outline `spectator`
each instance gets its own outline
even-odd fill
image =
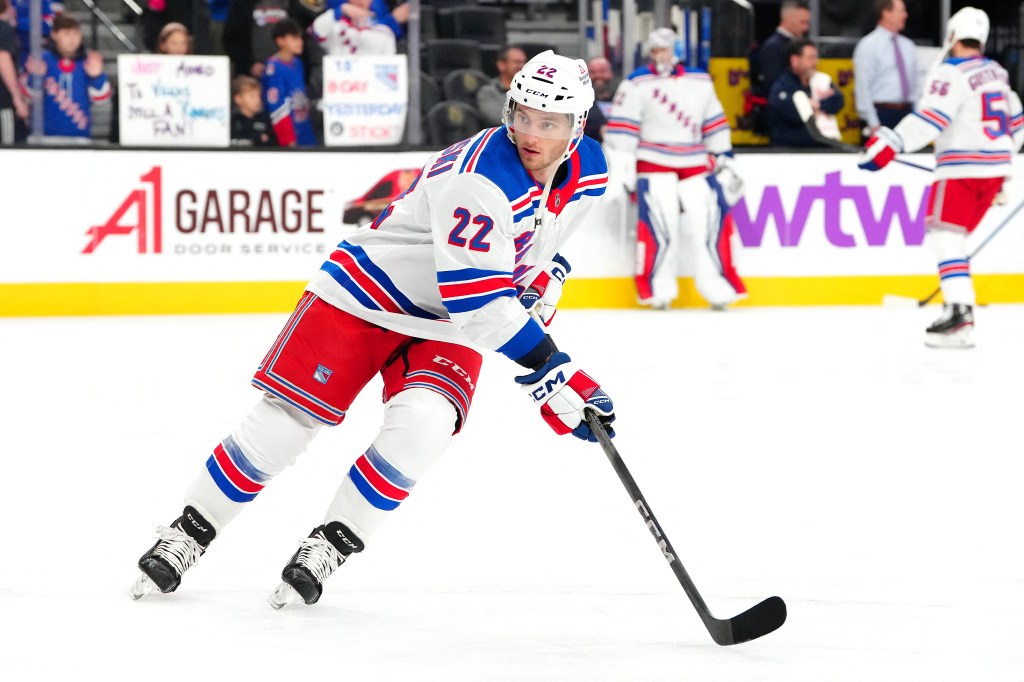
[[[904,29],[908,15],[904,0],[875,0],[874,5],[877,27],[857,43],[853,56],[854,64],[854,92],[857,111],[866,129],[865,139],[883,126],[892,128],[913,111],[913,103],[920,93],[914,42],[899,33]]]
[[[210,54],[217,55],[224,55],[223,38],[224,27],[227,17],[230,0],[208,0],[208,6],[210,14]]]
[[[103,57],[97,52],[91,51],[84,57],[78,57],[82,42],[82,36],[78,20],[63,13],[54,19],[51,35],[53,50],[45,53],[40,59],[30,58],[26,64],[26,70],[33,77],[28,80],[33,88],[37,87],[38,79],[42,79],[44,118],[43,136],[77,141],[88,140],[91,135],[91,105],[109,100],[111,93],[110,83],[103,69]]]
[[[186,26],[177,22],[166,23],[158,35],[156,48],[156,52],[160,54],[175,55],[186,55],[190,53],[191,49],[191,36]]]
[[[186,26],[177,22],[171,22],[164,25],[156,37],[155,44],[157,54],[176,55],[186,55],[190,53],[192,44],[191,36]],[[115,88],[112,93],[111,104],[113,112],[108,136],[108,140],[115,144],[119,143],[119,115],[120,111],[119,102],[119,91]]]
[[[278,141],[270,120],[262,106],[262,95],[260,82],[251,76],[241,74],[234,77],[232,81],[231,92],[234,105],[231,120],[231,145],[236,146],[278,146]]]
[[[143,28],[143,45],[150,51],[159,53],[159,41],[164,27],[173,22],[184,26],[188,35],[194,37],[195,45],[194,51],[200,54],[211,53],[209,36],[210,10],[207,0],[147,0],[142,18]]]
[[[382,0],[350,0],[323,13],[311,23],[310,33],[329,55],[391,55],[397,53],[397,39],[404,35],[404,25],[408,16],[408,3],[402,3],[392,14]]]
[[[285,19],[275,24],[272,36],[278,50],[276,54],[268,59],[262,77],[264,100],[280,146],[317,145],[317,139],[310,121],[310,102],[306,92],[304,70],[300,56],[303,50],[303,32],[298,23],[291,19]]]
[[[614,74],[610,61],[603,57],[590,58],[587,64],[591,79],[595,89],[596,100],[602,104],[602,110],[606,115],[610,112],[611,104],[620,81]]]
[[[20,56],[17,64],[24,64],[28,58],[31,47],[30,39],[31,5],[32,0],[12,0],[12,4],[15,11],[17,32],[20,43]],[[63,3],[55,3],[50,0],[41,0],[41,12],[42,18],[41,35],[43,40],[44,50],[47,44],[47,39],[51,34],[52,25],[55,15],[63,11]]]
[[[789,49],[789,69],[777,78],[772,87],[768,100],[768,107],[771,143],[778,146],[795,147],[812,147],[820,145],[809,134],[792,100],[793,93],[800,89],[811,97],[810,79],[817,70],[818,54],[816,47],[812,41],[804,39],[793,41]],[[820,110],[833,115],[843,108],[844,97],[841,91],[833,89],[830,94],[826,91],[823,98],[811,102],[817,115]]]
[[[26,125],[29,114],[29,106],[23,98],[18,80],[16,61],[19,57],[18,39],[15,27],[16,17],[13,6],[6,0],[0,0],[0,146],[24,141],[27,131]]]
[[[585,133],[599,142],[603,141],[604,130],[607,123],[607,118],[611,110],[612,102],[620,80],[615,77],[609,60],[603,57],[595,57],[588,60],[587,64],[592,83],[595,90],[595,103],[588,116]]]
[[[776,78],[790,69],[788,47],[793,40],[805,38],[810,28],[810,11],[805,2],[797,0],[783,0],[780,9],[780,22],[774,33],[765,40],[757,51],[757,73],[751,73],[752,87],[757,92],[768,94]]]
[[[520,48],[513,45],[506,45],[498,53],[496,63],[498,76],[479,89],[476,94],[477,108],[480,112],[483,125],[488,126],[497,126],[502,124],[502,118],[507,94],[513,76],[522,69],[526,62],[526,53]]]
[[[280,22],[289,18],[289,0],[232,0],[229,5],[222,38],[223,46],[232,63],[234,74],[249,74],[257,78],[262,76],[265,63],[276,51],[273,36],[274,27]]]

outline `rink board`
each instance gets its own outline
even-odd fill
[[[352,203],[396,170],[419,168],[429,155],[423,152],[312,153],[178,151],[21,150],[3,152],[4,167],[20,169],[0,186],[0,201],[5,208],[0,253],[0,314],[4,316],[260,312],[289,311],[312,273],[353,227],[342,220],[357,211]],[[743,305],[878,304],[886,293],[922,298],[937,288],[934,260],[924,244],[924,208],[931,176],[899,165],[874,174],[858,170],[851,155],[738,153],[738,163],[747,183],[746,199],[736,208],[735,260],[750,292]],[[574,266],[562,305],[581,308],[627,308],[636,306],[632,277],[634,213],[613,179],[603,205],[562,251]],[[1017,220],[1005,227],[972,263],[979,300],[986,302],[1024,302],[1024,236]],[[992,208],[970,245],[987,236],[1024,197],[1017,181],[1009,182],[1007,204]],[[691,279],[692,267],[684,255],[677,267],[682,291],[676,306],[704,306]],[[53,177],[73,179],[54,194]],[[921,154],[913,160],[926,165],[932,159]]]

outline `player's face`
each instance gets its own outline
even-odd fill
[[[514,131],[519,158],[527,170],[534,171],[542,170],[560,161],[572,133],[569,117],[565,114],[544,112],[517,104],[513,113],[511,125]]]
[[[660,65],[666,66],[672,64],[674,56],[672,49],[667,47],[659,47],[650,50],[650,55],[653,62]]]
[[[73,57],[81,45],[82,41],[81,31],[76,28],[65,28],[61,30],[53,32],[51,37],[60,55],[67,58]]]

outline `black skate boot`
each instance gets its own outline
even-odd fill
[[[133,599],[138,599],[156,590],[165,593],[172,592],[180,585],[182,574],[189,569],[204,552],[216,534],[212,526],[197,510],[190,506],[186,506],[181,517],[175,520],[170,528],[161,526],[157,528],[158,540],[150,550],[139,559],[138,566],[143,572],[130,591]]]
[[[943,305],[943,315],[927,328],[925,342],[928,347],[969,348],[974,346],[973,337],[974,322],[973,309],[971,305],[955,303]]]
[[[324,581],[343,563],[349,555],[362,551],[364,545],[348,527],[337,521],[315,528],[307,539],[302,540],[300,547],[282,571],[282,583],[269,595],[268,600],[273,608],[278,609],[300,600],[309,605],[316,603],[322,594]]]

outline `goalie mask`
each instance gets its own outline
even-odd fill
[[[567,143],[561,161],[568,159],[581,141],[587,116],[594,103],[595,96],[585,61],[560,56],[548,49],[534,57],[513,77],[507,96],[502,119],[509,137],[514,143],[517,128],[529,134],[550,139],[565,139]],[[565,114],[565,125],[553,124],[549,121],[538,122],[523,114],[516,115],[519,105],[546,113]]]

